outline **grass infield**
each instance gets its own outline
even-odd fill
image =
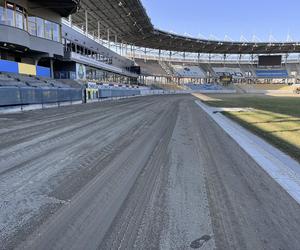
[[[239,112],[222,112],[228,117],[234,120],[240,124],[288,154],[299,162],[300,162],[300,98],[295,96],[295,97],[255,95],[208,95],[206,99],[200,98],[208,105],[218,107],[224,107],[228,108],[232,107],[243,108],[253,108],[250,110]]]

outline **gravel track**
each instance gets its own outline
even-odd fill
[[[160,96],[140,97],[110,102],[80,105],[6,115],[0,115],[0,249],[202,249],[300,249],[300,206],[247,155],[236,143],[195,104],[194,97],[188,95],[174,96]]]

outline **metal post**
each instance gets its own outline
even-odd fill
[[[211,55],[209,52],[209,77],[208,81],[210,84],[211,80],[211,74],[210,70],[211,66]]]
[[[285,63],[285,68],[287,71],[287,66],[289,54],[287,53],[286,52]],[[288,84],[288,80],[289,76],[287,76],[286,80],[286,84]]]
[[[115,34],[115,48],[117,54],[118,52],[117,39],[117,34]]]
[[[72,15],[69,15],[69,21],[71,28],[72,26]]]
[[[110,30],[108,27],[107,32],[107,36],[108,46],[110,49]]]
[[[133,57],[135,60],[135,45],[133,44],[134,49],[133,50]]]
[[[35,60],[35,66],[38,66],[39,59],[37,57]]]
[[[121,50],[120,48],[121,52],[121,56],[127,56],[125,55],[124,54],[124,41],[122,41],[120,47],[121,45]]]
[[[101,34],[99,33],[101,32],[100,27],[100,21],[98,21],[97,24],[98,38],[98,42],[100,43]]]
[[[54,64],[53,66],[54,63],[52,57],[50,60],[50,67],[51,77],[54,78]]]
[[[88,12],[89,11],[85,10],[85,29],[86,37],[88,34]]]

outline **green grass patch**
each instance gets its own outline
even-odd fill
[[[293,116],[300,117],[300,97],[277,97],[261,95],[254,96],[252,95],[208,95],[214,100],[210,101],[205,101],[205,103],[211,106],[218,107],[249,107],[257,109],[262,110],[284,114]]]
[[[213,100],[205,101],[206,104],[216,107],[248,107],[253,108],[253,110],[240,112],[234,112],[230,111],[223,112],[226,116],[234,120],[243,126],[288,154],[295,159],[300,162],[300,98],[294,97],[281,97],[259,96],[242,96],[214,95]]]

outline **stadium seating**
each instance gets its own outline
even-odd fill
[[[283,69],[270,69],[272,70],[266,69],[257,69],[256,72],[256,76],[259,78],[285,78],[289,75],[287,70]]]
[[[184,85],[186,86],[186,87],[192,90],[197,91],[214,91],[222,90],[226,89],[222,86],[217,84],[197,84],[189,83]]]
[[[66,88],[70,87],[70,86],[59,81],[49,78],[38,77],[26,75],[16,74],[12,73],[0,72],[0,85],[2,86],[6,86],[27,87],[34,87],[49,88],[53,87],[58,88]]]
[[[122,97],[126,97],[140,95],[140,88],[137,86],[133,86],[119,85],[115,83],[111,83],[107,84],[90,82],[87,85],[86,91],[87,95],[87,101],[96,101],[100,99],[101,98],[109,98]]]
[[[236,79],[239,78],[243,78],[244,76],[240,68],[236,68],[222,67],[213,67],[213,70],[216,75],[216,76],[220,77],[221,76],[231,76]]]
[[[175,73],[178,77],[195,78],[205,78],[206,76],[206,75],[200,67],[196,66],[188,66],[172,64],[173,70],[174,68]]]
[[[81,88],[72,88],[68,85],[49,78],[41,78],[33,76],[13,73],[0,72],[0,106],[30,105],[35,104],[43,104],[56,103],[78,101],[82,101],[82,93]]]
[[[238,87],[239,87],[246,91],[246,92],[251,91],[256,91],[254,90],[261,91],[282,91],[293,91],[296,87],[297,85],[278,84],[239,84]]]
[[[141,67],[142,73],[143,74],[153,76],[166,76],[167,74],[166,72],[161,66],[158,62],[159,61],[148,60],[146,61],[142,59],[136,59],[136,63]]]
[[[175,84],[153,84],[151,85],[152,89],[170,90],[183,90],[183,87],[179,85]]]

